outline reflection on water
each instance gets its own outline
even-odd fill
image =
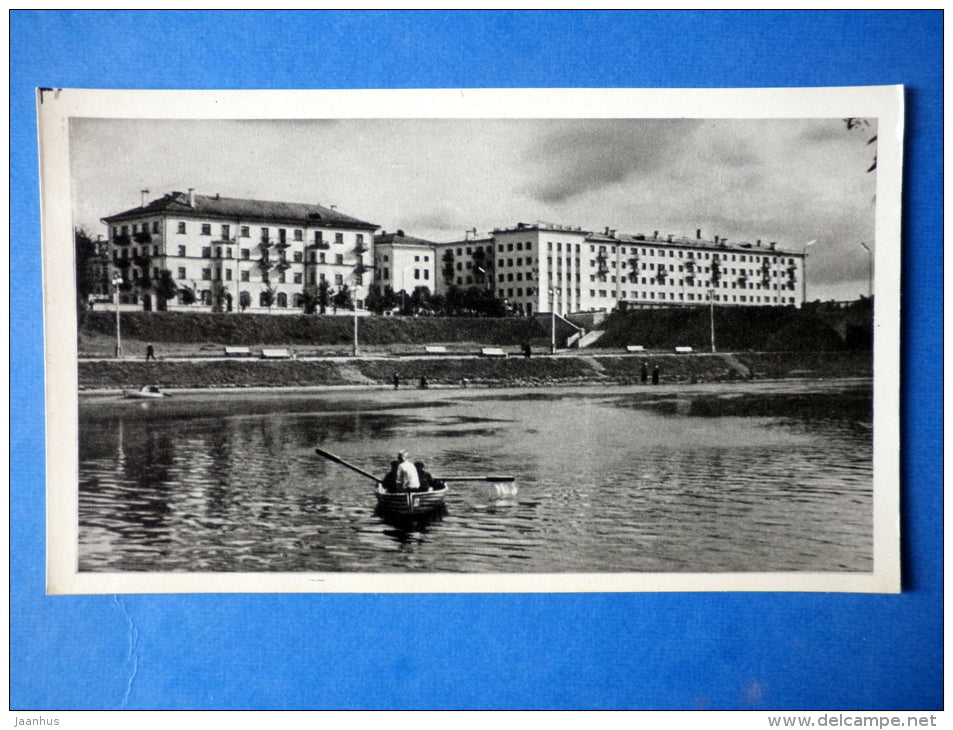
[[[151,404],[89,399],[80,403],[80,569],[88,571],[186,571],[563,572],[872,571],[872,422],[869,383],[854,385],[724,385],[677,390],[632,387],[518,390],[336,393],[288,396],[185,396]],[[318,445],[382,476],[398,447],[407,447],[435,476],[513,474],[517,483],[454,482],[444,513],[425,523],[398,523],[376,513],[372,481],[315,455]]]

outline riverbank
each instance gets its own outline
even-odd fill
[[[458,356],[300,359],[275,361],[254,359],[160,360],[81,360],[78,364],[78,384],[80,392],[120,390],[150,383],[168,389],[237,388],[292,388],[361,386],[366,387],[391,386],[396,374],[402,387],[418,387],[423,377],[430,387],[458,386],[525,387],[565,384],[630,384],[640,382],[643,362],[650,370],[658,366],[661,383],[694,383],[789,379],[862,378],[872,376],[872,364],[869,352],[819,352],[701,353],[683,354],[657,353],[626,354],[591,352],[547,356],[492,358]]]

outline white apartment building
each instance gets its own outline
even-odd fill
[[[698,230],[694,239],[670,236],[625,235],[609,229],[597,234],[577,227],[521,223],[514,227],[493,230],[495,293],[523,314],[553,311],[561,314],[637,307],[698,305],[711,302],[739,306],[798,306],[804,302],[804,254],[780,250],[775,243],[732,242],[716,236],[714,240],[704,240]]]
[[[394,233],[383,232],[374,237],[374,284],[382,291],[388,286],[398,293],[402,291],[409,295],[418,287],[427,287],[432,293],[436,293],[435,244],[429,241],[405,235],[401,229]]]
[[[233,311],[301,313],[306,295],[326,283],[331,294],[346,286],[360,310],[370,286],[374,231],[379,227],[317,204],[277,202],[198,195],[192,189],[187,193],[173,192],[143,205],[102,219],[108,227],[109,259],[127,283],[137,285],[122,295],[123,302],[137,304],[148,310],[158,308],[153,287],[163,270],[170,271],[178,293],[167,305],[169,310]]]

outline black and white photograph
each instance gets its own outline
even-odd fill
[[[523,90],[348,92],[148,92],[49,90],[39,91],[47,367],[48,589],[50,593],[230,592],[533,592],[755,590],[898,592],[899,290],[902,88],[657,91]]]

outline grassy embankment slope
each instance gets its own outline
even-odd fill
[[[663,382],[707,382],[750,378],[767,379],[794,377],[869,377],[872,369],[869,350],[848,350],[844,341],[830,325],[801,316],[794,310],[723,313],[716,320],[719,350],[734,349],[734,353],[707,354],[709,329],[706,311],[646,310],[608,318],[603,326],[606,332],[597,349],[574,352],[573,357],[538,356],[548,350],[548,333],[532,319],[362,318],[359,324],[362,354],[374,355],[358,359],[263,361],[258,359],[169,361],[162,358],[178,355],[221,357],[224,345],[291,347],[300,357],[350,355],[354,322],[349,317],[168,314],[123,314],[124,348],[131,360],[79,362],[79,383],[81,390],[131,388],[150,382],[169,388],[233,387],[300,387],[330,385],[388,385],[396,372],[408,386],[425,376],[431,385],[460,385],[465,377],[473,385],[517,386],[593,382],[620,383],[638,382],[642,361],[661,368]],[[115,323],[106,312],[89,317],[80,336],[80,356],[109,356],[112,342],[108,334]],[[476,352],[479,346],[498,346],[516,354],[523,342],[531,342],[536,356],[489,359],[460,356]],[[446,344],[450,355],[420,359],[425,344]],[[147,341],[155,345],[161,361],[147,363],[140,359]],[[639,343],[648,348],[646,354],[621,355],[622,345]],[[690,355],[671,354],[673,346],[688,345],[701,351]]]

